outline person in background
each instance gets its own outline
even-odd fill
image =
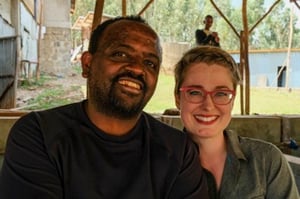
[[[231,119],[231,114],[235,99],[237,88],[241,81],[239,70],[237,65],[231,56],[226,52],[218,47],[206,46],[202,46],[193,48],[187,51],[175,66],[175,90],[174,90],[176,105],[180,111],[181,117],[185,130],[194,141],[198,144],[199,152],[199,160],[206,172],[210,194],[210,198],[232,199],[249,198],[284,199],[299,199],[298,191],[292,171],[289,164],[280,150],[274,144],[264,141],[240,136],[235,132],[227,129]]]
[[[157,33],[140,16],[126,16],[109,19],[97,27],[92,33],[88,52],[82,54],[82,76],[86,78],[89,92],[88,99],[80,102],[42,111],[32,112],[19,119],[13,127],[9,135],[0,181],[0,198],[11,199],[31,199],[35,198],[52,199],[94,199],[98,198],[111,199],[129,199],[142,198],[146,199],[163,198],[179,199],[186,198],[192,199],[197,198],[208,199],[206,179],[197,157],[197,147],[185,133],[160,122],[142,110],[153,94],[156,87],[162,56],[161,47]]]
[[[220,39],[217,32],[214,32],[209,29],[212,27],[213,22],[213,18],[211,15],[207,15],[204,20],[203,22],[205,26],[204,25],[204,29],[197,29],[195,33],[196,43],[198,45],[208,45],[213,46],[220,47]]]

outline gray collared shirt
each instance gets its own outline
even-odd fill
[[[214,198],[225,199],[249,199],[253,198],[258,199],[299,199],[298,191],[292,171],[289,164],[279,149],[271,143],[256,139],[238,136],[234,131],[225,131],[224,135],[226,139],[228,152],[222,179],[220,191],[217,191],[215,181],[212,174],[207,171],[207,175],[211,197]]]

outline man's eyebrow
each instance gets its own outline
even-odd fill
[[[160,58],[161,57],[154,53],[142,53],[146,56],[152,57],[158,60],[159,61],[161,61]]]
[[[160,62],[161,60],[160,56],[155,53],[151,52],[143,52],[143,55],[147,57],[150,57],[156,59]],[[127,44],[118,44],[120,45],[116,46],[116,49],[121,48],[123,48],[129,50],[133,52],[136,51],[135,48],[134,48],[131,46]],[[110,45],[111,48],[113,45]]]

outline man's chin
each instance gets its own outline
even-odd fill
[[[108,115],[112,117],[116,117],[116,118],[128,120],[139,116],[145,106],[140,100],[138,101],[133,101],[131,100],[129,104],[127,99],[126,101],[124,98],[119,98],[121,99],[109,101],[111,102],[109,103],[103,104],[99,102],[100,107],[98,107],[100,112],[103,112]]]

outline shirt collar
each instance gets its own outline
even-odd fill
[[[228,144],[227,146],[229,147],[228,150],[231,153],[239,159],[247,160],[247,159],[244,154],[241,148],[239,140],[239,137],[236,132],[230,130],[226,130],[225,132],[224,130],[224,135]]]

